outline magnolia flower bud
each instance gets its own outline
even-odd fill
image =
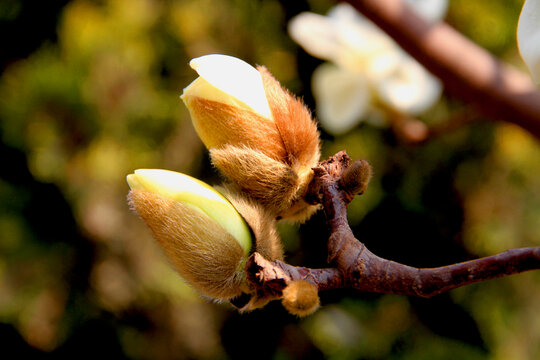
[[[219,193],[203,182],[183,174],[162,170],[137,170],[134,174],[128,175],[127,180],[131,188],[129,199],[132,206],[151,229],[155,238],[163,248],[166,254],[182,277],[203,293],[211,297],[228,298],[240,295],[246,288],[244,271],[243,267],[252,246],[252,240],[249,227],[230,202]]]
[[[277,217],[282,217],[299,220],[304,219],[312,213],[314,208],[301,200],[313,175],[311,168],[317,165],[320,156],[318,132],[308,109],[281,86],[264,67],[254,68],[240,59],[223,55],[208,55],[191,60],[190,65],[201,76],[185,88],[181,97],[189,110],[194,126],[202,141],[210,151],[212,162],[223,174],[243,191],[262,204]]]
[[[275,219],[261,206],[229,187],[220,187],[219,192],[203,182],[186,175],[170,171],[145,169],[136,171],[126,178],[132,190],[128,196],[131,205],[151,229],[155,238],[182,277],[207,296],[223,299],[231,299],[246,294],[249,300],[243,310],[248,310],[264,305],[268,300],[259,298],[247,282],[244,268],[247,257],[253,249],[269,260],[283,259],[283,252],[277,231]]]

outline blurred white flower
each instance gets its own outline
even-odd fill
[[[518,23],[517,36],[518,44],[521,55],[523,59],[529,68],[536,82],[540,84],[540,0],[526,0],[522,9]]]
[[[330,133],[337,134],[347,131],[357,124],[360,116],[364,114],[369,105],[370,98],[369,89],[366,78],[362,74],[350,72],[330,63],[325,63],[318,67],[313,74],[312,85],[314,97],[317,101],[317,115],[322,126]]]
[[[289,32],[292,38],[313,56],[330,61],[334,64],[323,64],[314,71],[312,82],[314,96],[317,103],[317,112],[320,123],[329,132],[335,134],[343,133],[351,129],[369,113],[376,100],[398,112],[410,115],[417,115],[433,105],[440,98],[442,86],[439,80],[429,73],[417,62],[404,51],[387,35],[370,21],[348,4],[343,3],[337,5],[325,16],[307,12],[299,14],[289,22]],[[448,0],[405,0],[418,14],[428,21],[433,22],[441,20],[447,10]]]

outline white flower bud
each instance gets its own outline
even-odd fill
[[[254,68],[240,59],[223,55],[208,55],[191,60],[190,65],[201,75],[187,87],[181,97],[189,111],[195,128],[200,138],[208,149],[213,163],[229,180],[260,203],[276,217],[292,219],[299,221],[304,220],[313,213],[314,207],[304,202],[303,198],[313,174],[312,169],[319,161],[319,139],[316,126],[308,109],[280,85],[264,67]]]

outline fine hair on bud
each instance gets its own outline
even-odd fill
[[[289,313],[302,317],[309,315],[316,311],[320,305],[320,300],[316,286],[304,280],[299,280],[295,281],[291,281],[283,291],[282,304]]]
[[[189,98],[186,102],[194,119],[194,114],[200,113],[201,121],[194,121],[195,129],[207,148],[217,147],[227,144],[242,145],[260,149],[268,156],[276,160],[284,159],[287,155],[281,143],[280,135],[276,128],[273,120],[261,116],[255,112],[210,100],[197,97]]]
[[[291,167],[281,162],[275,160],[255,149],[243,146],[239,147],[228,145],[221,148],[214,148],[210,149],[210,155],[212,162],[223,174],[227,178],[254,199],[276,215],[290,207],[299,185],[298,175],[293,171]]]
[[[131,190],[128,196],[130,205],[146,223],[151,230],[156,240],[161,246],[165,254],[182,277],[203,294],[215,298],[228,299],[240,295],[245,287],[245,276],[241,265],[245,259],[243,251],[237,240],[215,221],[203,212],[195,207],[181,203],[153,192],[142,190]]]
[[[305,222],[318,208],[307,203],[303,199],[313,175],[312,168],[317,165],[320,157],[320,142],[316,124],[309,110],[303,103],[284,88],[280,84],[265,67],[259,66],[258,70],[262,76],[263,85],[276,127],[280,136],[281,143],[285,150],[286,158],[281,161],[289,166],[298,177],[294,196],[286,208],[277,214],[280,219],[284,219],[294,222]]]
[[[196,131],[209,151],[213,163],[228,180],[234,183],[242,190],[269,210],[276,217],[298,222],[306,220],[317,209],[302,200],[313,175],[312,168],[317,165],[320,155],[320,142],[316,124],[309,110],[302,102],[281,86],[265,67],[255,68],[239,59],[228,56],[213,54],[194,59],[189,64],[200,76],[184,90],[182,98],[188,108]]]
[[[286,162],[293,167],[295,171],[302,172],[307,169],[299,169],[302,167],[309,167],[309,169],[318,163],[320,155],[320,145],[319,136],[316,125],[309,110],[300,100],[296,98],[280,85],[280,84],[270,73],[265,67],[259,65],[258,70],[262,77],[264,88],[271,111],[282,142],[287,154]]]
[[[304,201],[302,195],[307,191],[307,185],[312,178],[312,173],[306,174],[302,180],[290,166],[272,159],[259,151],[245,146],[239,147],[231,145],[227,145],[220,148],[210,148],[210,157],[213,163],[220,171],[228,179],[254,200],[263,205],[275,218],[284,219],[294,222],[304,222],[320,208]]]
[[[294,223],[303,223],[309,219],[313,214],[322,207],[319,205],[313,205],[306,202],[303,197],[297,197],[291,204],[287,209],[278,215],[278,219],[283,219],[289,222]]]
[[[268,260],[283,260],[283,247],[278,233],[274,216],[260,204],[246,196],[232,184],[228,184],[217,188],[233,205],[238,212],[244,219],[252,231],[255,239],[255,244],[254,251],[256,251]]]

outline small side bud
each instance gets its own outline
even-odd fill
[[[320,302],[317,289],[314,285],[303,280],[292,281],[283,291],[282,305],[286,308],[289,313],[302,317],[309,315],[316,311],[320,307]]]
[[[371,178],[372,172],[371,167],[367,161],[363,160],[356,160],[345,170],[340,181],[340,186],[347,191],[350,195],[363,194],[366,190],[369,182]]]

